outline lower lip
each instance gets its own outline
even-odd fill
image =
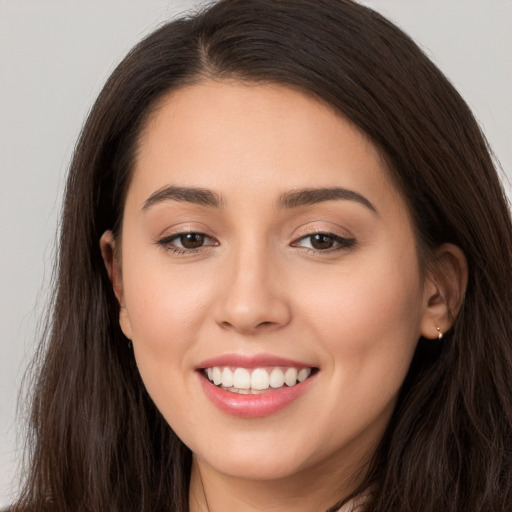
[[[291,387],[283,387],[276,390],[258,394],[239,394],[234,392],[226,391],[216,386],[203,376],[199,375],[204,392],[213,403],[222,411],[231,415],[246,418],[255,418],[267,416],[277,412],[283,409],[304,394],[309,387],[315,374],[304,381]]]

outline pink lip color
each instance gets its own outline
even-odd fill
[[[314,367],[311,365],[266,354],[262,354],[250,357],[233,354],[226,354],[221,356],[203,361],[196,368],[203,389],[208,398],[222,411],[230,415],[245,418],[256,418],[270,415],[283,409],[304,394],[317,376],[313,375],[306,380],[291,387],[284,387],[258,394],[240,394],[224,390],[216,386],[205,377],[202,370],[206,368],[219,367],[232,367],[257,368],[273,366],[303,368]]]
[[[204,391],[210,400],[222,411],[230,415],[246,418],[256,418],[270,415],[284,408],[303,394],[309,387],[315,375],[302,382],[290,387],[283,387],[276,390],[254,395],[248,394],[240,394],[224,390],[216,386],[203,376],[198,374]]]
[[[268,354],[260,354],[253,356],[245,356],[237,354],[224,354],[224,355],[205,360],[200,363],[196,366],[196,369],[203,369],[207,368],[227,366],[249,368],[258,368],[271,366],[294,367],[299,369],[304,368],[313,367],[313,365],[275,356]]]

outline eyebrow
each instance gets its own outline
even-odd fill
[[[294,190],[286,193],[281,196],[278,201],[278,208],[282,209],[287,208],[294,208],[316,204],[322,202],[334,200],[345,200],[354,201],[366,207],[375,214],[378,214],[376,207],[364,196],[354,191],[348,189],[337,187],[330,187],[328,188],[318,188]]]
[[[162,188],[154,192],[144,203],[142,210],[146,210],[157,204],[167,200],[171,200],[181,202],[187,202],[200,205],[218,208],[223,205],[222,197],[216,193],[208,189],[187,187],[182,187],[171,185]]]
[[[364,206],[374,213],[378,214],[376,207],[364,196],[354,191],[348,189],[337,187],[330,187],[328,188],[316,188],[300,189],[287,192],[281,195],[277,203],[278,209],[291,209],[333,200],[347,200],[354,201]],[[171,185],[162,188],[154,192],[145,202],[142,209],[146,210],[155,205],[164,201],[169,200],[181,202],[187,202],[204,206],[219,208],[225,203],[219,194],[207,189],[191,187],[182,187]]]

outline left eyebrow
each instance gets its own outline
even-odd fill
[[[222,197],[210,190],[201,188],[189,187],[182,187],[171,185],[160,189],[151,194],[145,202],[142,208],[143,211],[148,209],[153,206],[164,201],[171,200],[181,202],[187,202],[200,205],[218,208],[222,206],[223,202]]]
[[[334,200],[345,200],[354,201],[364,206],[374,213],[378,215],[376,207],[364,196],[354,191],[348,189],[337,187],[329,188],[318,188],[294,190],[281,195],[278,201],[277,205],[279,209],[285,209],[316,204],[322,202]]]

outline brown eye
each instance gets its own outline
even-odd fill
[[[192,253],[207,246],[214,246],[218,245],[218,241],[203,233],[199,232],[183,232],[158,240],[158,245],[162,246],[165,250],[174,252],[180,254],[184,254],[188,252]]]
[[[356,241],[354,238],[345,238],[335,234],[327,232],[323,233],[316,233],[304,236],[292,243],[292,246],[297,247],[301,247],[319,252],[327,252],[350,248],[355,245]]]
[[[331,249],[335,243],[335,239],[331,235],[318,233],[310,237],[311,243],[310,241],[312,247],[317,250],[324,250]]]
[[[196,249],[203,246],[207,237],[203,234],[199,233],[187,233],[179,236],[180,245],[186,249]]]

